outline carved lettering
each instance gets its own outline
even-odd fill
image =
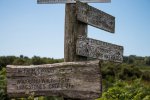
[[[99,66],[99,61],[91,61],[87,62],[67,62],[52,64],[39,65],[23,66],[18,66],[8,65],[7,68],[7,94],[11,97],[22,97],[27,96],[25,92],[34,92],[36,97],[37,96],[60,96],[60,95],[65,97],[83,99],[94,99],[99,97],[101,93],[100,75]]]
[[[70,79],[68,78],[64,78],[52,79],[54,78],[49,79],[45,78],[47,79],[38,78],[34,78],[32,79],[21,79],[17,80],[17,85],[16,83],[17,87],[17,90],[36,90],[41,89],[41,90],[45,89],[43,90],[48,89],[58,89],[56,88],[67,89],[72,88],[75,86],[70,83]]]
[[[32,75],[36,76],[36,75],[40,76],[47,75],[51,75],[59,73],[59,74],[62,73],[69,73],[73,72],[73,70],[70,66],[70,68],[49,68],[43,67],[45,68],[40,68],[36,67],[38,68],[27,68],[17,69],[17,73],[20,73],[26,75],[31,75],[32,77]]]
[[[109,32],[114,33],[115,29],[115,17],[112,16],[102,11],[95,8],[84,3],[78,1],[76,4],[77,6],[77,19],[83,22],[93,26]]]
[[[96,40],[89,38],[79,37],[79,39],[77,41],[76,47],[76,51],[77,55],[85,56],[87,57],[96,58],[98,59],[111,61],[118,62],[122,62],[123,60],[123,47],[121,46],[116,45],[109,43],[104,42],[102,41]]]

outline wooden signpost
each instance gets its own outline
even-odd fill
[[[100,69],[99,65],[99,61],[90,61],[86,62],[67,62],[52,64],[39,65],[23,66],[18,66],[8,65],[7,68],[7,92],[10,98],[11,97],[26,97],[33,92],[34,92],[35,96],[61,96],[74,99],[88,99],[86,100],[95,99],[99,97],[100,97],[101,91],[100,77],[101,77]]]
[[[87,3],[96,2],[102,3],[106,2],[110,2],[112,0],[53,0],[37,0],[38,5],[39,4],[66,3],[65,16],[65,23],[64,56],[64,61],[66,62],[53,64],[37,65],[25,66],[21,66],[7,65],[7,92],[9,97],[27,97],[30,93],[34,92],[36,96],[63,96],[65,100],[94,100],[101,96],[102,90],[101,64],[99,61],[87,61],[87,57],[117,62],[123,62],[123,47],[113,44],[89,38],[87,38],[87,26],[88,24],[106,31],[113,33],[115,32],[115,17],[112,16],[87,4]]]
[[[105,42],[102,41],[89,38],[85,38],[81,37],[77,40],[76,49],[76,53],[81,56],[87,56],[85,57],[95,58],[97,59],[110,61],[117,62],[122,62],[123,60],[123,48],[124,47],[113,44]]]
[[[78,36],[82,36],[87,37],[87,24],[82,22],[78,21],[76,17],[76,5],[74,4],[66,4],[65,13],[65,34],[64,39],[65,37],[64,42],[64,61],[67,62],[82,61],[84,61],[88,58],[86,57],[82,57],[77,55],[76,52],[76,44],[78,37]]]
[[[114,33],[115,31],[115,17],[112,16],[104,12],[93,7],[88,5],[88,4],[80,2],[78,2],[76,3],[77,13],[77,18],[78,20],[93,26],[109,32]]]
[[[62,3],[76,3],[77,0],[37,0],[37,3],[40,4],[49,4]],[[91,3],[102,3],[111,2],[111,0],[79,0],[80,2]]]

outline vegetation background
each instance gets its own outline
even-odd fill
[[[128,56],[124,56],[124,60],[123,63],[116,63],[104,61],[102,63],[102,69],[103,87],[103,93],[102,97],[97,99],[98,100],[150,100],[150,56],[144,57],[140,57],[135,55],[132,55]],[[63,59],[57,59],[44,57],[42,58],[38,56],[34,56],[31,58],[30,58],[26,56],[20,55],[20,57],[12,56],[1,56],[0,59],[0,100],[8,100],[11,98],[8,98],[6,91],[6,66],[9,65],[30,65],[49,64],[63,62]],[[30,94],[28,98],[12,98],[15,100],[15,99],[20,100],[31,100],[35,99],[36,100],[63,100],[63,98],[59,97],[42,97],[44,96],[38,97],[34,97],[34,94]]]

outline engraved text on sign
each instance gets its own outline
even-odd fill
[[[85,56],[87,57],[96,58],[101,60],[105,60],[117,62],[122,62],[123,60],[123,47],[118,45],[113,44],[101,41],[89,38],[81,38],[83,37],[79,38],[77,41],[76,50],[77,55]]]
[[[77,5],[76,9],[77,7],[77,19],[83,22],[93,26],[109,32],[114,33],[115,29],[115,17],[112,16],[106,13],[91,6],[90,6],[87,4],[81,2],[77,2],[76,5]]]
[[[8,65],[7,68],[7,92],[9,97],[23,97],[28,96],[25,92],[30,92],[28,93],[34,92],[36,97],[37,96],[60,96],[78,99],[78,98],[85,99],[90,99],[88,98],[94,99],[99,97],[101,93],[101,86],[100,81],[101,81],[100,77],[101,77],[98,61],[93,61],[91,62],[68,62],[52,64],[24,66],[18,66]]]

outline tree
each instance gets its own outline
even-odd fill
[[[25,64],[25,60],[23,59],[17,58],[19,59],[15,59],[13,63],[13,65],[24,65]]]
[[[133,64],[135,61],[136,56],[134,55],[130,55],[128,58],[128,64]]]
[[[32,58],[32,64],[36,65],[43,64],[44,64],[44,62],[40,57],[36,56],[35,56],[33,57]]]
[[[150,57],[145,57],[145,63],[146,65],[150,65]]]

